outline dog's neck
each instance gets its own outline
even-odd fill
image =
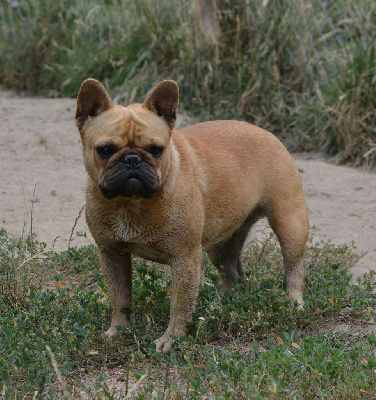
[[[166,175],[166,179],[161,181],[161,186],[160,190],[164,198],[168,199],[171,195],[175,186],[178,176],[179,172],[180,160],[180,156],[178,150],[173,142],[173,138],[171,137],[169,146],[170,156],[169,165],[167,166],[168,172]]]

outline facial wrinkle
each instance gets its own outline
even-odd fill
[[[147,127],[151,125],[145,121],[138,116],[135,112],[135,111],[130,108],[128,110],[130,115],[134,122],[144,127]]]
[[[125,121],[124,128],[125,129],[123,137],[127,142],[127,146],[130,147],[133,145],[134,139],[134,124],[132,116],[130,113],[128,108],[124,108]]]
[[[128,147],[133,147],[134,143],[134,136],[135,124],[133,120],[131,118],[129,122],[128,140]]]

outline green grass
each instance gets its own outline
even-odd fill
[[[176,79],[181,89],[181,105],[184,109],[194,112],[200,120],[211,118],[235,118],[248,120],[269,130],[279,136],[291,150],[319,150],[336,157],[338,161],[369,167],[375,166],[376,154],[376,115],[374,111],[376,64],[375,52],[376,48],[376,10],[373,0],[285,1],[280,0],[272,1],[217,0],[217,20],[221,31],[217,43],[208,44],[198,30],[190,0],[152,0],[132,1],[104,0],[97,2],[93,0],[62,1],[22,0],[19,7],[11,8],[11,1],[0,2],[0,83],[8,87],[50,96],[76,96],[81,82],[88,77],[98,78],[109,88],[118,101],[125,103],[142,100],[153,84],[164,78]]]
[[[84,390],[89,398],[121,398],[129,390],[133,390],[133,398],[143,399],[224,398],[255,399],[274,398],[299,399],[327,398],[344,399],[372,399],[376,389],[375,335],[362,330],[345,333],[332,333],[325,330],[326,323],[339,319],[355,325],[372,321],[375,316],[376,297],[373,292],[376,286],[374,272],[351,284],[347,270],[358,258],[348,246],[335,246],[330,243],[310,243],[306,251],[307,281],[304,312],[297,313],[293,304],[285,296],[281,257],[274,238],[249,245],[243,259],[248,282],[239,283],[232,292],[222,297],[217,273],[205,257],[203,264],[206,278],[201,288],[199,299],[187,339],[179,338],[171,356],[155,353],[153,341],[163,333],[168,321],[170,277],[165,267],[134,258],[134,309],[130,328],[123,331],[120,339],[111,344],[100,335],[109,325],[111,312],[105,286],[99,269],[97,249],[93,246],[73,248],[61,253],[46,252],[45,245],[30,237],[25,240],[11,238],[4,230],[0,230],[0,389],[5,399],[22,398],[80,398],[80,390]],[[113,367],[122,367],[123,374],[114,390],[106,384]],[[47,346],[51,348],[61,375],[59,385]],[[148,374],[138,387],[136,381],[144,374]]]

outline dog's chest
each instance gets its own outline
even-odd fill
[[[129,242],[124,246],[130,253],[139,257],[144,258],[151,261],[163,264],[168,264],[169,258],[165,252],[148,245],[133,242]]]
[[[152,261],[164,264],[168,263],[169,258],[164,247],[160,245],[160,240],[158,232],[148,230],[147,232],[141,231],[133,225],[128,224],[128,225],[119,226],[117,239],[123,243],[123,248],[132,254]]]
[[[120,244],[123,249],[134,255],[159,263],[168,263],[169,256],[167,250],[163,244],[163,238],[165,235],[163,227],[159,224],[153,221],[153,217],[147,214],[143,215],[135,215],[130,212],[125,212],[110,216],[107,220],[108,232],[110,234],[112,242]]]
[[[158,235],[158,224],[154,222],[153,216],[148,212],[135,212],[132,210],[127,209],[121,210],[121,209],[107,215],[107,219],[111,233],[115,236],[115,240],[126,243],[131,242],[135,243],[152,244],[156,239]]]

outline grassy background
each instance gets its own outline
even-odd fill
[[[200,120],[211,118],[233,118],[244,119],[268,129],[280,137],[291,150],[321,150],[343,162],[371,167],[376,165],[376,114],[375,109],[376,87],[376,7],[373,0],[290,1],[276,0],[272,1],[218,0],[216,16],[221,32],[217,43],[210,44],[204,40],[192,11],[192,0],[107,0],[97,1],[87,0],[67,1],[21,0],[17,2],[2,0],[0,4],[0,81],[4,86],[50,96],[75,96],[82,81],[88,77],[94,77],[102,81],[116,97],[117,101],[126,103],[141,100],[153,84],[164,78],[174,78],[181,87],[181,107],[195,113]]]

